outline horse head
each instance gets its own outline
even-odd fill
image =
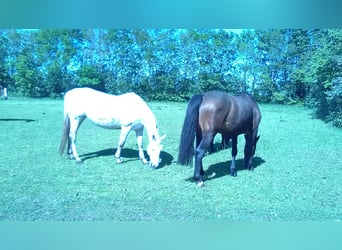
[[[152,140],[150,140],[150,142],[147,148],[147,152],[150,158],[150,166],[153,168],[158,168],[160,160],[159,155],[160,157],[160,153],[163,147],[162,143],[161,145],[162,140],[166,137],[166,134],[162,135],[164,136],[159,137],[158,133],[157,136],[155,135],[152,136]]]

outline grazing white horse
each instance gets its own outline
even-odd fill
[[[0,91],[1,95],[3,98],[3,99],[7,100],[8,99],[7,88],[6,86],[0,85]]]
[[[68,153],[71,158],[75,158],[78,163],[83,163],[77,152],[75,143],[77,130],[83,121],[87,118],[100,127],[111,129],[121,129],[121,132],[118,147],[115,155],[117,163],[123,162],[120,157],[121,151],[128,135],[131,130],[135,130],[137,139],[137,143],[139,151],[139,157],[144,164],[147,164],[142,147],[143,133],[144,127],[146,128],[149,141],[147,152],[150,158],[150,167],[157,168],[159,164],[159,156],[162,149],[161,141],[165,138],[165,135],[160,137],[158,131],[156,119],[154,115],[148,106],[141,97],[132,92],[120,95],[112,95],[88,88],[76,88],[67,92],[64,97],[64,126],[60,148],[60,153],[63,154],[66,142],[68,140]]]

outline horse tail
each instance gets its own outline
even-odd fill
[[[199,108],[202,102],[203,98],[203,94],[195,94],[190,100],[187,107],[186,114],[181,134],[178,157],[177,163],[181,165],[188,165],[192,164],[192,161],[194,153],[194,142],[196,131],[196,127],[198,126]]]
[[[66,143],[68,139],[70,128],[70,119],[67,113],[64,117],[64,122],[62,134],[61,139],[59,150],[60,154],[62,155],[64,151]]]

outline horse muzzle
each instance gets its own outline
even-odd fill
[[[159,165],[160,164],[156,164],[158,165],[150,163],[150,167],[154,169],[157,169]]]
[[[160,159],[159,158],[158,163],[152,163],[150,160],[150,167],[154,169],[157,169],[162,161],[162,159]]]

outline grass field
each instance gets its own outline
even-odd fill
[[[188,180],[193,174],[193,168],[176,165],[178,142],[187,103],[149,103],[158,120],[161,134],[167,133],[162,154],[162,167],[154,171],[139,161],[134,132],[129,136],[123,153],[124,163],[116,165],[113,154],[118,142],[119,132],[99,128],[86,121],[79,130],[77,144],[79,153],[84,161],[82,166],[58,154],[63,115],[63,104],[61,99],[34,99],[12,98],[7,101],[0,101],[0,220],[68,220],[201,221],[223,220],[228,221],[323,221],[342,221],[342,131],[311,117],[309,111],[298,106],[260,105],[263,118],[259,129],[261,136],[256,153],[255,162],[257,166],[253,172],[242,169],[242,162],[244,141],[242,135],[239,140],[238,149],[238,178],[229,177],[230,148],[206,155],[203,161],[205,172],[210,175],[215,172],[215,177],[205,181],[205,187],[200,188]],[[144,148],[148,143],[145,137]]]

